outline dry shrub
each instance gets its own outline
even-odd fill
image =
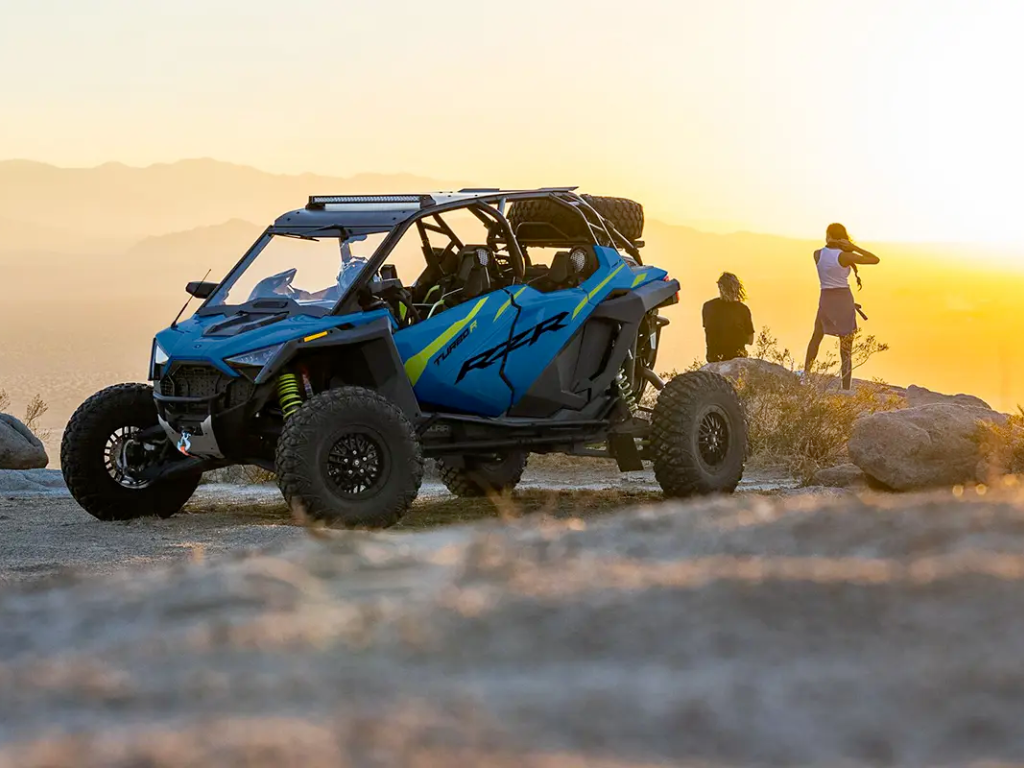
[[[982,455],[992,476],[1024,475],[1024,407],[1018,406],[1018,412],[1008,416],[1005,423],[981,422],[978,428]]]
[[[32,399],[27,406],[24,415],[21,420],[32,432],[38,433],[39,421],[49,408],[48,404],[37,394]],[[4,412],[11,406],[11,400],[6,391],[0,389],[0,412]]]
[[[48,411],[48,405],[37,393],[27,406],[23,420],[24,424],[35,433],[37,429],[39,421],[44,414]]]
[[[862,415],[905,407],[905,399],[881,381],[857,382],[850,392],[841,391],[837,379],[838,363],[833,357],[825,357],[805,379],[755,371],[737,383],[737,391],[747,414],[751,462],[765,466],[782,467],[808,482],[817,470],[845,462],[848,458],[847,447],[854,423]],[[792,369],[793,358],[788,350],[779,348],[777,341],[766,327],[761,331],[753,350],[755,357]],[[888,347],[871,337],[855,339],[854,364],[858,368],[875,354],[886,351]]]

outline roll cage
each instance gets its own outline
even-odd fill
[[[342,236],[388,233],[369,259],[366,267],[341,298],[325,315],[346,314],[359,311],[358,297],[386,261],[396,246],[414,225],[417,229],[428,265],[434,257],[428,237],[430,231],[448,236],[451,244],[461,248],[463,243],[440,214],[467,209],[488,229],[488,245],[503,244],[508,252],[513,274],[512,285],[523,281],[530,260],[505,214],[507,206],[518,201],[545,199],[574,213],[584,221],[587,244],[623,249],[642,265],[639,249],[571,187],[551,187],[531,190],[463,189],[453,193],[366,195],[311,196],[306,206],[283,215],[267,228],[221,281],[221,285],[232,278],[247,261],[252,253],[268,236],[279,235],[303,237]],[[199,309],[200,314],[206,308],[208,300]]]

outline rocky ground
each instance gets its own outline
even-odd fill
[[[275,485],[240,486],[222,483],[202,484],[184,512],[167,520],[144,519],[123,523],[99,523],[78,507],[66,490],[58,470],[33,470],[18,472],[0,472],[0,583],[79,574],[109,574],[125,568],[143,568],[162,563],[188,562],[303,538],[306,532],[296,524]],[[579,462],[572,464],[541,460],[529,469],[513,501],[497,506],[486,501],[453,499],[436,477],[428,477],[412,512],[392,532],[403,533],[457,523],[537,512],[563,517],[593,514],[661,499],[651,471],[621,475],[611,462]],[[751,472],[741,485],[741,492],[791,492],[796,484],[784,475],[768,472]]]
[[[240,510],[215,512],[220,488],[181,518],[113,526],[94,523],[59,497],[9,498],[0,512],[4,567],[19,526],[40,522],[36,537],[58,535],[52,557],[82,550],[80,564],[105,575],[31,578],[24,571],[0,592],[0,766],[359,765],[581,765],[999,765],[1024,762],[1024,498],[1009,485],[986,493],[879,496],[750,493],[687,504],[651,504],[616,514],[558,519],[542,515],[418,531],[316,535],[286,525],[258,505],[245,525]],[[123,569],[118,550],[99,568],[100,553],[115,535],[127,537],[147,567]]]

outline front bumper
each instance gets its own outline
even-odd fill
[[[261,389],[244,376],[232,377],[211,366],[191,363],[174,363],[166,367],[160,380],[155,383],[154,392],[159,422],[172,443],[187,455],[208,458],[224,458],[234,453],[224,440],[218,440],[218,433],[239,435],[245,433],[245,420],[259,409],[267,398],[258,397]]]
[[[212,415],[208,416],[200,422],[178,418],[173,425],[161,414],[158,418],[159,423],[164,430],[169,440],[185,455],[207,458],[224,458],[214,431]]]

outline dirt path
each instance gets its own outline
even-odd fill
[[[303,538],[306,532],[295,526],[276,486],[202,485],[183,513],[166,520],[146,519],[123,523],[99,523],[76,505],[52,473],[37,473],[35,484],[8,485],[24,490],[0,492],[0,583],[80,573],[107,574],[125,568],[142,568],[162,563],[207,559]],[[629,505],[660,502],[660,495],[649,472],[624,475],[601,463],[580,469],[546,465],[529,472],[510,504],[497,506],[485,500],[463,500],[452,498],[438,481],[428,479],[413,510],[393,532],[400,533],[493,517],[541,512],[562,517],[587,516]],[[791,483],[784,477],[754,474],[744,482],[744,491],[783,487]]]

